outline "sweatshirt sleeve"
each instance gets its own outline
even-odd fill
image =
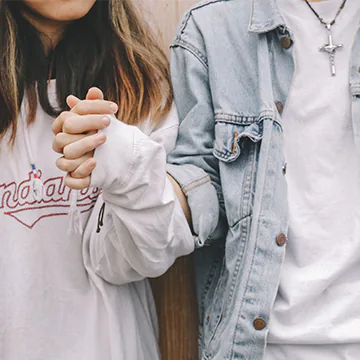
[[[97,166],[92,175],[92,186],[101,188],[104,205],[103,225],[98,233],[94,220],[90,225],[92,229],[89,244],[90,265],[95,273],[110,283],[118,285],[140,280],[149,277],[161,276],[174,262],[177,257],[185,255],[194,250],[194,241],[184,214],[166,174],[166,154],[174,145],[177,134],[178,120],[172,117],[177,113],[172,111],[161,125],[148,136],[137,128],[112,118],[110,126],[104,131],[107,137],[107,142],[96,150],[95,155]]]

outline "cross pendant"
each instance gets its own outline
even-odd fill
[[[331,74],[332,76],[336,76],[336,72],[335,59],[336,50],[343,47],[343,44],[337,45],[333,43],[332,32],[332,25],[329,23],[326,24],[326,28],[328,31],[328,44],[321,46],[319,50],[325,52],[329,54],[330,63],[331,67]]]

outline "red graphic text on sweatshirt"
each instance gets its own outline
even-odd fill
[[[64,186],[64,177],[58,177],[43,180],[44,188],[44,195],[42,200],[38,202],[33,197],[31,189],[31,172],[27,179],[19,183],[13,182],[6,184],[0,184],[0,209],[6,215],[11,217],[27,228],[32,229],[41,220],[50,217],[68,215],[70,208],[70,194],[72,190]],[[98,188],[92,188],[79,191],[77,205],[82,213],[88,212],[93,208],[98,196],[100,192]]]

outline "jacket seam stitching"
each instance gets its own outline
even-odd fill
[[[138,158],[140,153],[139,150],[139,144],[133,137],[133,157],[131,162],[129,165],[129,167],[126,175],[119,185],[119,187],[120,187],[127,182],[128,182],[129,178],[133,175],[135,162]]]
[[[207,173],[206,175],[205,175],[201,177],[191,181],[185,185],[183,186],[185,187],[190,185],[194,183],[202,180],[208,177]]]
[[[211,180],[209,179],[206,181],[205,181],[198,185],[194,185],[186,190],[186,193],[189,193],[190,191],[195,189],[199,187],[200,186],[204,185],[211,182]]]
[[[259,122],[259,120],[260,120],[258,116],[244,115],[239,115],[223,113],[216,113],[215,116],[215,120],[216,122],[227,121],[233,121],[239,123],[245,123],[248,121],[252,123],[255,122]]]
[[[184,32],[189,20],[192,15],[193,12],[207,6],[215,3],[229,1],[227,0],[208,0],[194,6],[188,11],[187,15],[185,15],[185,19],[184,19],[180,28],[180,34],[178,35],[179,39],[180,37],[183,33]]]
[[[251,262],[249,266],[249,270],[248,275],[246,279],[244,290],[244,295],[240,305],[238,317],[240,317],[242,313],[244,308],[244,304],[246,296],[249,290],[250,275],[252,270],[254,266],[254,260],[256,255],[256,250],[258,247],[259,225],[259,224],[258,220],[255,224],[256,231],[256,235],[255,242],[252,254],[251,255]],[[268,151],[267,155],[265,172],[267,173],[269,162],[270,155],[270,151]],[[234,345],[231,349],[231,360],[234,360]],[[260,213],[263,207],[263,199],[261,196],[261,200]],[[267,179],[265,179],[262,184],[264,189]],[[236,331],[235,331],[232,338],[234,342],[236,335]]]
[[[179,38],[180,39],[175,40],[171,46],[171,48],[178,46],[188,51],[199,60],[200,63],[207,69],[208,69],[208,65],[207,61],[206,56],[203,55],[195,46],[190,43]]]
[[[209,175],[204,175],[206,176],[201,177],[190,182],[181,187],[183,188],[182,189],[186,196],[190,191],[194,189],[211,181]]]

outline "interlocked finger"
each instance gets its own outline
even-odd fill
[[[70,188],[76,190],[81,190],[89,187],[90,185],[91,180],[90,176],[80,179],[73,178],[70,174],[67,174],[65,178],[65,185]]]
[[[96,166],[96,160],[93,158],[91,158],[87,160],[87,161],[83,163],[70,174],[72,178],[79,179],[86,178],[91,175]]]
[[[65,121],[66,120],[70,117],[72,117],[75,115],[69,111],[64,111],[56,118],[52,125],[52,130],[54,134],[55,135],[62,131],[63,125]]]
[[[100,115],[82,115],[84,116],[77,115],[68,117],[65,121],[64,120],[62,131],[69,134],[79,134],[86,133],[90,131],[96,131],[100,129],[103,129],[109,126],[110,120],[108,116]]]
[[[75,159],[67,159],[64,157],[57,159],[56,164],[59,169],[67,173],[71,173],[75,171],[77,168],[83,164],[92,157],[93,153],[87,153],[82,157]]]
[[[53,143],[53,150],[58,153],[63,153],[63,151],[64,147],[85,137],[90,135],[92,134],[76,134],[78,135],[73,134],[69,134],[62,132],[61,132],[56,135],[54,140]]]
[[[110,101],[100,100],[83,100],[75,105],[70,111],[79,115],[96,114],[114,114],[118,111],[118,106],[114,103]]]
[[[70,159],[75,159],[79,158],[83,156],[87,153],[91,152],[101,145],[106,141],[106,137],[103,133],[99,132],[99,133],[93,135],[87,136],[79,140],[64,147],[63,152],[65,158]]]

